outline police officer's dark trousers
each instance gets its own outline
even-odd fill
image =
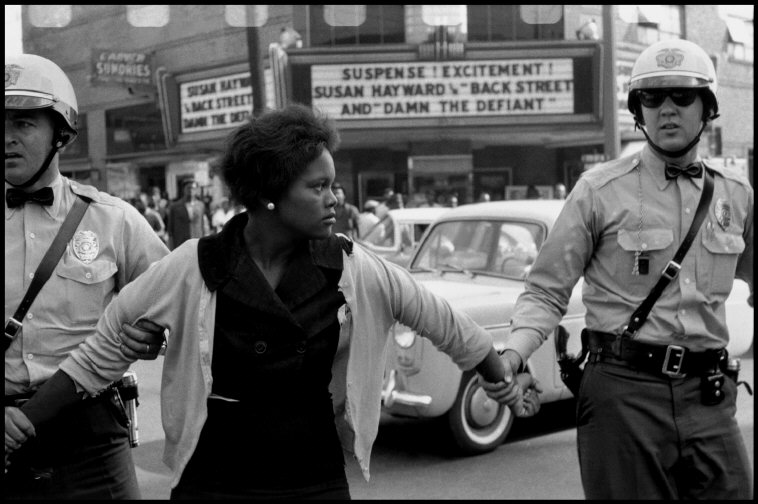
[[[4,477],[3,492],[5,499],[139,499],[140,495],[129,442],[125,412],[118,401],[116,390],[111,390],[94,399],[87,399],[67,410],[53,420],[36,429],[37,435],[11,456],[8,472]]]
[[[701,401],[700,376],[672,378],[662,374],[654,374],[611,363],[586,363],[577,404],[578,448],[582,482],[587,499],[752,499],[752,470],[736,420],[736,384],[730,379],[725,380],[724,390],[727,395],[719,405],[705,406]]]

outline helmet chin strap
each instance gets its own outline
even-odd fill
[[[6,178],[5,181],[12,186],[23,189],[31,186],[36,183],[48,168],[50,165],[55,155],[63,145],[63,141],[57,133],[56,136],[53,140],[52,148],[41,166],[31,178],[22,184],[14,184]]]
[[[654,143],[647,133],[645,128],[635,119],[635,128],[639,128],[643,133],[646,138],[648,143],[655,151],[664,156],[671,158],[678,158],[689,152],[700,140],[701,135],[707,124],[705,120],[698,133],[688,145],[681,149],[676,151],[672,151],[664,149]]]

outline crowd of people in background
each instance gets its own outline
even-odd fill
[[[234,205],[227,196],[214,202],[209,194],[202,194],[198,183],[190,179],[183,182],[180,196],[173,201],[169,201],[167,194],[155,186],[139,193],[138,197],[129,198],[129,202],[145,217],[152,228],[165,244],[172,250],[189,238],[198,238],[220,232],[226,222],[244,209],[239,205]],[[430,189],[410,198],[389,188],[384,189],[381,199],[369,199],[365,201],[361,210],[351,203],[343,185],[336,182],[332,188],[339,201],[337,208],[337,221],[332,232],[341,232],[354,239],[359,239],[391,209],[422,207],[458,207],[459,199],[457,192],[436,192]],[[557,199],[565,199],[567,191],[565,184],[559,183],[554,186],[553,197]],[[528,185],[525,199],[542,199],[535,185]],[[476,202],[490,202],[492,198],[490,192],[482,191],[476,198]]]
[[[227,221],[243,210],[241,206],[233,205],[227,196],[214,203],[210,195],[201,195],[201,190],[196,181],[188,180],[182,184],[182,191],[179,197],[173,201],[169,201],[167,194],[161,191],[159,187],[153,186],[147,191],[141,191],[137,197],[129,198],[128,201],[143,215],[160,239],[172,250],[188,239],[201,237],[220,232]]]

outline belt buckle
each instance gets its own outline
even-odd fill
[[[670,281],[674,279],[678,274],[681,269],[681,265],[672,260],[667,263],[667,264],[662,272],[662,276],[666,278],[666,279]]]
[[[6,324],[5,329],[5,336],[11,339],[15,338],[22,327],[23,324],[12,317],[10,317]]]
[[[661,372],[673,378],[680,378],[685,376],[685,374],[681,372],[683,360],[684,360],[685,348],[677,345],[667,345],[666,352]],[[671,359],[673,358],[678,360],[678,363]]]

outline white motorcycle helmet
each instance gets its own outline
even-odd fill
[[[5,110],[16,110],[48,109],[55,114],[55,131],[50,152],[40,168],[28,181],[15,187],[29,187],[37,181],[49,166],[56,153],[62,148],[72,143],[77,137],[78,104],[72,84],[60,67],[46,58],[30,54],[22,54],[13,56],[6,56],[5,65]]]
[[[708,121],[718,118],[718,103],[716,98],[717,80],[715,69],[712,60],[702,48],[693,42],[681,39],[668,39],[652,44],[639,55],[632,69],[627,102],[628,108],[634,117],[636,126],[640,128],[645,135],[652,148],[665,155],[677,157],[688,151],[700,140],[700,136]],[[638,91],[642,90],[657,89],[661,88],[694,88],[700,90],[700,96],[703,102],[703,125],[700,131],[688,146],[676,152],[663,150],[652,142],[643,127],[644,123]]]
[[[77,135],[78,106],[74,90],[68,78],[58,65],[45,58],[30,54],[23,54],[14,56],[6,56],[5,65],[5,109],[40,109],[49,108],[63,119],[63,123],[70,134],[66,136],[65,145],[71,143]]]

